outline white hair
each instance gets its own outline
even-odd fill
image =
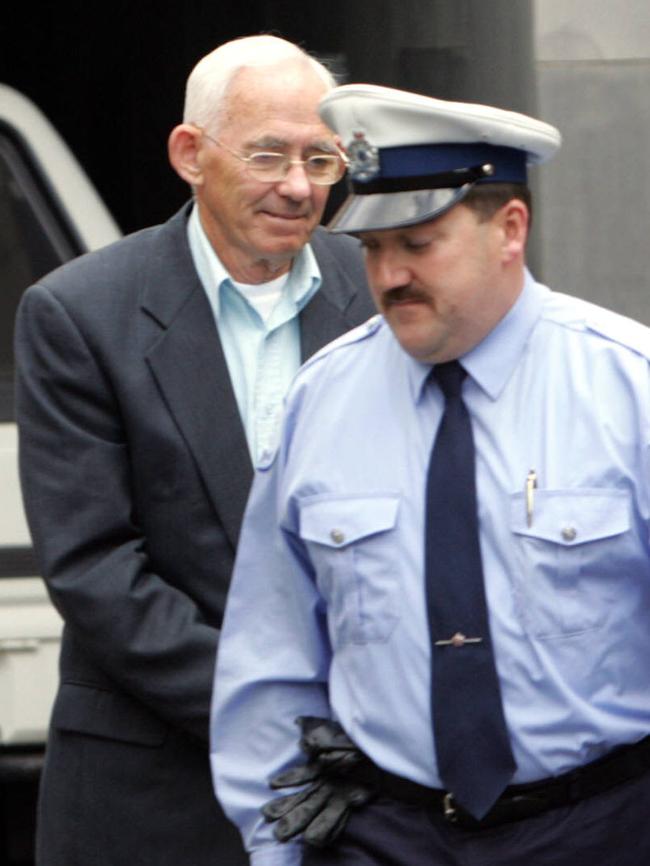
[[[328,90],[337,85],[334,76],[326,67],[298,46],[286,40],[270,35],[256,35],[232,40],[220,46],[202,58],[195,66],[188,77],[185,94],[183,121],[215,130],[225,103],[225,98],[229,88],[238,72],[245,68],[271,66],[285,61],[300,60],[320,78]]]

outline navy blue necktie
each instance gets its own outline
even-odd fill
[[[461,806],[477,818],[483,817],[506,787],[516,768],[505,722],[490,636],[479,541],[475,478],[475,457],[471,421],[461,393],[466,372],[456,360],[434,366],[431,377],[440,387],[445,397],[445,409],[430,458],[426,496],[425,560],[427,601],[432,653],[432,714],[436,752],[441,779],[445,788]]]

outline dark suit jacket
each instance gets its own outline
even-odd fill
[[[39,866],[167,866],[196,866],[243,863],[234,831],[224,820],[212,794],[208,763],[209,709],[215,651],[237,540],[252,473],[245,436],[210,307],[191,260],[186,234],[187,207],[165,224],[137,233],[51,273],[26,292],[17,318],[17,410],[23,492],[35,549],[52,599],[65,621],[61,655],[61,682],[53,713],[39,812]],[[373,313],[355,241],[316,230],[312,244],[323,275],[322,287],[300,315],[303,357]]]

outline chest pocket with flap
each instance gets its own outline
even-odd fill
[[[387,640],[399,619],[399,574],[394,530],[397,522],[400,498],[398,494],[354,495],[346,496],[323,494],[304,499],[300,505],[300,536],[305,543],[315,570],[318,586],[328,606],[328,621],[332,643],[339,646],[348,642],[361,643]]]
[[[601,626],[621,587],[621,580],[634,569],[638,556],[638,541],[630,531],[630,500],[626,491],[595,488],[556,490],[535,490],[532,524],[528,526],[524,494],[519,493],[511,495],[510,528],[514,534],[515,552],[515,571],[513,581],[519,600],[520,613],[528,630],[539,639],[580,633]]]

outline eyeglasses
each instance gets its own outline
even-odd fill
[[[347,168],[347,160],[343,154],[315,154],[304,160],[292,159],[285,154],[274,152],[256,152],[248,156],[241,155],[222,142],[212,137],[202,130],[202,134],[213,143],[225,149],[232,155],[246,164],[248,171],[259,180],[270,183],[283,181],[287,177],[291,167],[295,165],[302,165],[309,181],[317,185],[332,185],[342,178]]]

